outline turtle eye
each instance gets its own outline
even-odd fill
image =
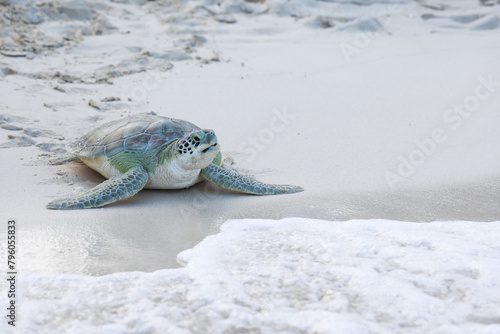
[[[196,133],[192,135],[192,139],[197,143],[200,143],[201,142],[203,138],[202,138],[201,134],[197,133]]]

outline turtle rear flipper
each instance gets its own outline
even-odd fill
[[[49,163],[52,165],[59,165],[65,163],[74,161],[77,162],[81,162],[81,160],[76,156],[72,154],[68,153],[62,153],[64,154],[59,154],[54,156],[49,159]]]
[[[247,194],[260,195],[273,195],[293,193],[304,191],[301,187],[289,185],[284,185],[266,184],[249,177],[244,176],[234,171],[212,164],[201,170],[201,175],[209,181],[225,189]]]
[[[47,206],[48,209],[64,210],[71,209],[80,209],[101,207],[114,202],[133,196],[145,186],[148,180],[148,173],[142,166],[138,166],[132,168],[125,173],[107,180],[88,191],[78,196],[65,199],[57,200],[50,202]]]

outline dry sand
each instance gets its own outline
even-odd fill
[[[59,7],[42,7],[28,18],[42,23],[25,24],[29,6],[22,2],[0,8],[4,17],[9,13],[11,22],[4,21],[0,65],[0,140],[2,220],[18,219],[22,271],[99,275],[120,271],[148,271],[178,266],[174,257],[182,250],[193,247],[229,218],[259,218],[308,217],[336,221],[360,218],[378,218],[419,222],[441,220],[500,221],[500,112],[500,79],[499,6],[483,7],[474,1],[410,2],[400,6],[387,22],[370,14],[388,8],[386,3],[362,6],[306,2],[288,6],[279,1],[254,5],[234,0],[222,9],[203,1],[170,6],[160,1],[140,5],[111,3],[87,6],[89,12],[71,10],[79,6],[77,2],[59,1]],[[93,187],[104,179],[83,165],[50,166],[47,158],[61,151],[65,143],[101,124],[131,114],[153,111],[162,116],[179,118],[216,131],[228,164],[265,182],[297,184],[306,189],[303,193],[285,196],[257,197],[228,193],[203,184],[181,191],[142,191],[133,198],[101,209],[77,211],[49,211],[44,206],[51,200]],[[32,40],[19,43],[23,30]]]

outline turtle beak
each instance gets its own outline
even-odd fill
[[[203,143],[201,146],[202,150],[201,151],[202,153],[206,153],[210,151],[218,150],[219,146],[217,138],[213,130],[202,130],[202,132],[205,138],[204,137]]]
[[[219,147],[218,143],[216,143],[208,147],[201,151],[202,153],[206,153]]]

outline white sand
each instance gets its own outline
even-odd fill
[[[197,244],[208,235],[218,233],[220,225],[228,219],[302,217],[339,221],[354,219],[384,219],[415,222],[468,220],[477,222],[500,221],[500,134],[498,130],[500,97],[500,6],[480,6],[477,1],[403,1],[395,8],[387,1],[365,1],[366,5],[353,5],[343,1],[271,1],[262,5],[230,0],[218,6],[209,1],[181,1],[175,6],[163,1],[137,1],[131,3],[56,1],[56,6],[32,6],[25,1],[14,1],[15,5],[0,7],[0,118],[1,202],[3,222],[12,217],[19,219],[19,271],[58,274],[100,275],[129,271],[149,271],[177,267],[176,254]],[[183,119],[216,131],[224,154],[235,162],[232,167],[266,182],[295,184],[306,188],[303,193],[285,196],[259,197],[236,195],[202,184],[184,191],[142,191],[131,199],[101,209],[63,212],[44,209],[48,201],[91,188],[104,179],[83,165],[49,166],[48,157],[62,150],[65,143],[101,124],[130,114],[153,111],[160,115]],[[57,286],[58,275],[27,278],[54,281]],[[93,278],[78,278],[76,285]],[[377,226],[377,220],[366,224]]]

